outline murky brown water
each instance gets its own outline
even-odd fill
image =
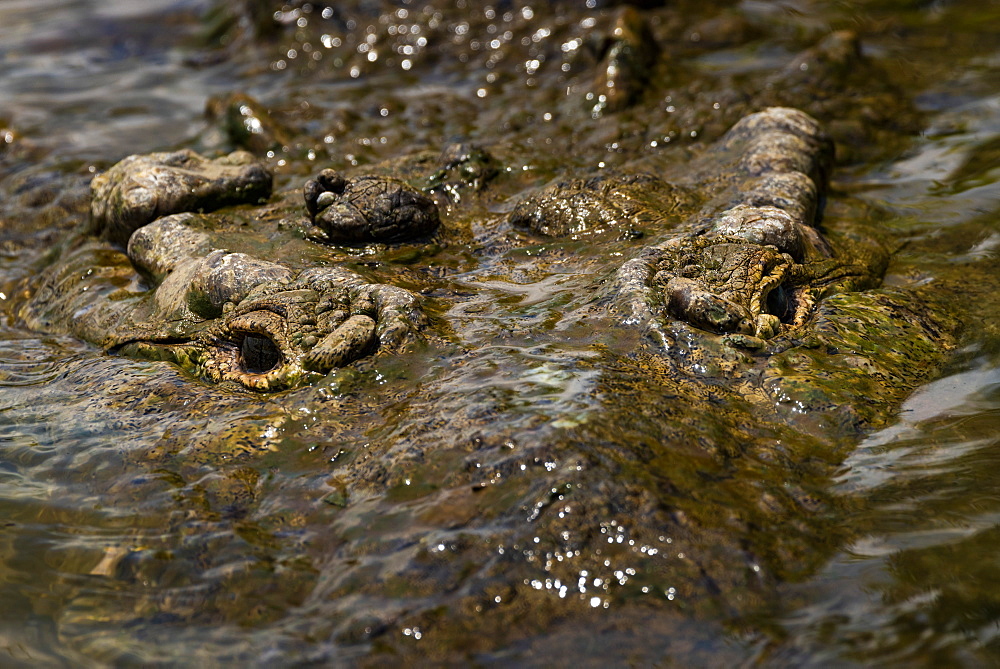
[[[254,95],[294,132],[271,159],[281,186],[294,186],[322,167],[350,168],[469,138],[488,146],[504,167],[499,187],[456,205],[445,220],[467,231],[460,243],[359,253],[303,246],[296,252],[320,262],[344,262],[374,278],[426,292],[432,323],[429,340],[397,357],[332,375],[316,386],[259,398],[206,385],[170,365],[109,356],[70,337],[26,331],[6,309],[0,345],[0,665],[178,664],[325,665],[411,661],[545,666],[631,664],[811,666],[978,666],[999,663],[1000,521],[1000,318],[998,314],[1000,76],[997,2],[679,2],[645,11],[667,54],[637,107],[602,114],[586,96],[597,58],[590,52],[617,9],[584,3],[366,3],[277,7],[282,28],[270,36],[225,26],[206,39],[205,2],[0,2],[0,300],[10,301],[82,215],[90,176],[129,154],[187,146],[208,152],[229,148],[217,124],[205,119],[206,100],[238,90]],[[838,29],[855,30],[886,79],[850,89],[877,133],[860,137],[832,103],[813,111],[844,140],[828,206],[830,220],[864,215],[886,229],[898,249],[886,283],[934,285],[963,322],[959,345],[937,370],[914,370],[921,385],[899,406],[874,406],[861,433],[809,416],[770,421],[721,387],[718,413],[698,413],[668,365],[642,354],[641,337],[591,314],[599,284],[636,251],[635,240],[599,235],[571,242],[509,237],[483,227],[519,193],[557,177],[637,163],[671,177],[746,111],[739,104],[804,49]],[[913,99],[897,111],[881,93]]]

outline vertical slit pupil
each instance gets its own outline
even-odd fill
[[[790,307],[788,293],[782,284],[774,289],[767,295],[766,302],[767,312],[778,317],[783,322],[788,323],[790,316]]]
[[[271,371],[281,363],[281,354],[277,347],[268,337],[254,334],[245,334],[241,346],[241,355],[245,371],[254,374],[261,374]]]

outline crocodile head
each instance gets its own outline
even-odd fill
[[[96,244],[84,244],[57,266],[22,312],[27,321],[49,329],[65,328],[107,350],[138,357],[172,361],[209,382],[234,383],[253,391],[280,391],[305,383],[364,357],[391,349],[424,325],[418,297],[404,289],[365,281],[361,276],[341,267],[295,267],[213,247],[211,235],[191,225],[197,215],[184,213],[163,217],[134,231],[125,254]]]

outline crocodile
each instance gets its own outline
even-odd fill
[[[190,152],[127,158],[93,181],[90,223],[82,242],[51,267],[20,315],[33,328],[74,333],[110,352],[173,361],[204,380],[268,392],[298,387],[370,355],[394,350],[426,326],[419,295],[403,288],[366,279],[341,265],[319,262],[325,244],[422,244],[432,232],[440,242],[458,234],[449,226],[443,226],[433,196],[440,192],[444,172],[465,159],[473,166],[492,164],[475,151],[459,147],[448,150],[413,183],[374,172],[345,176],[330,168],[261,206],[271,187],[265,167],[241,151],[211,162]],[[822,303],[834,295],[860,294],[880,284],[890,255],[886,242],[870,229],[842,231],[832,240],[817,227],[833,154],[832,141],[813,118],[796,109],[778,107],[747,115],[694,163],[687,180],[668,181],[647,171],[620,170],[587,179],[560,180],[524,196],[484,228],[600,242],[601,230],[612,229],[636,252],[594,296],[594,309],[606,309],[624,322],[641,323],[665,342],[679,323],[691,327],[684,336],[695,352],[678,359],[691,369],[722,370],[732,384],[760,373],[761,362],[809,341]],[[231,214],[210,212],[228,201],[242,222],[277,250],[275,239],[314,249],[298,262],[276,261],[285,251],[263,257],[226,247],[242,235],[221,234],[235,225]],[[274,234],[274,220],[293,221],[297,234]],[[482,190],[482,168],[466,174],[470,190]],[[796,402],[772,387],[766,396]],[[219,200],[227,182],[234,200]],[[799,369],[798,389],[811,372]],[[744,393],[760,400],[758,387]]]
[[[824,559],[815,537],[831,530],[820,480],[859,431],[883,423],[906,394],[926,380],[955,343],[956,320],[917,279],[885,278],[893,244],[872,215],[849,197],[827,199],[835,149],[853,160],[883,128],[848,124],[834,92],[813,95],[826,62],[848,73],[863,59],[851,33],[834,34],[767,82],[792,81],[792,87],[690,87],[691,104],[664,109],[661,53],[633,10],[624,9],[600,46],[565,47],[598,63],[557,86],[539,86],[537,105],[592,122],[574,153],[527,147],[525,122],[503,117],[503,141],[481,147],[466,141],[373,165],[346,155],[297,161],[276,190],[263,157],[302,140],[291,127],[256,129],[277,119],[242,95],[212,107],[232,146],[250,150],[208,160],[186,152],[127,158],[93,180],[89,221],[52,250],[39,274],[20,281],[10,303],[19,321],[38,331],[71,334],[121,358],[152,359],[147,378],[105,379],[88,393],[90,413],[108,421],[128,412],[154,437],[128,461],[131,469],[177,472],[177,515],[160,545],[206,572],[226,572],[225,596],[174,598],[171,588],[145,593],[161,616],[257,624],[260,578],[230,569],[224,558],[254,542],[267,562],[267,579],[323,602],[324,622],[302,621],[304,631],[335,646],[366,647],[375,636],[388,656],[420,630],[446,640],[426,651],[445,664],[469,659],[470,642],[488,651],[528,639],[553,621],[608,623],[584,617],[611,605],[660,622],[677,596],[699,614],[716,606],[741,612],[768,598],[769,587]],[[92,571],[156,584],[175,563],[142,546]],[[307,453],[309,476],[283,479],[279,514],[258,469],[287,443]],[[219,519],[238,519],[239,540],[201,538],[174,547],[172,533]],[[360,138],[396,109],[391,92],[379,91],[374,113],[348,109]],[[747,39],[757,27],[705,25],[702,44]],[[148,478],[120,485],[136,498],[164,483]],[[328,388],[338,370],[359,371],[357,387]],[[463,108],[446,97],[442,123],[462,124]],[[502,49],[534,48],[534,29]],[[190,411],[204,423],[174,427]],[[584,169],[597,154],[613,165]],[[119,614],[127,624],[141,615],[126,609]],[[222,406],[224,429],[209,419]],[[365,59],[352,44],[344,58]]]

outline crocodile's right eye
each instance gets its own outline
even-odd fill
[[[287,346],[285,333],[287,328],[284,317],[271,311],[263,309],[230,317],[211,330],[206,342],[209,348],[204,365],[205,375],[217,382],[234,381],[252,390],[269,392],[286,389],[297,380],[287,375],[296,371],[297,366],[292,363],[295,353]]]
[[[274,342],[266,336],[253,333],[244,334],[240,343],[240,360],[243,370],[250,374],[266,374],[280,365],[282,361],[282,354]]]
[[[768,293],[766,299],[766,312],[776,316],[784,323],[789,323],[792,310],[790,304],[789,295],[784,285],[779,285]]]

